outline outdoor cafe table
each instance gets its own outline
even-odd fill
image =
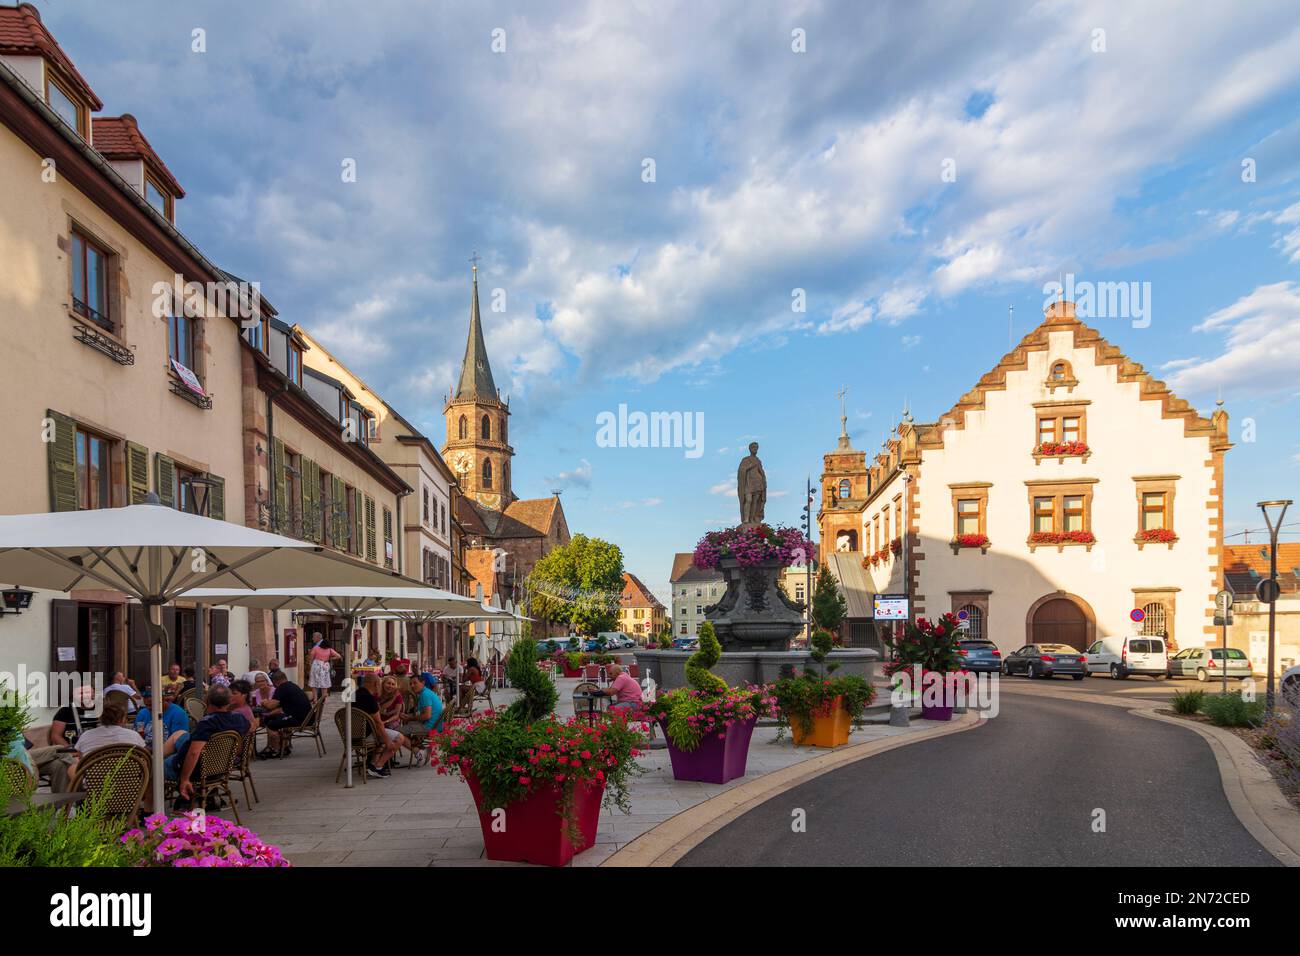
[[[66,793],[41,793],[33,794],[26,798],[22,797],[14,797],[9,799],[6,806],[6,816],[17,816],[29,808],[39,808],[50,807],[61,808],[74,806],[80,804],[88,794],[79,791]]]
[[[590,724],[594,725],[597,708],[597,703],[604,695],[592,692],[578,692],[573,694],[573,701],[586,701],[587,705],[586,715]]]

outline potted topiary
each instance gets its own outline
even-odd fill
[[[813,634],[811,656],[819,667],[819,671],[807,669],[790,677],[781,678],[772,685],[772,695],[775,699],[780,719],[780,735],[789,727],[796,746],[804,745],[831,748],[847,743],[851,725],[861,727],[861,715],[874,699],[875,691],[868,681],[857,675],[832,676],[838,665],[824,663],[833,645],[833,637],[826,631],[820,630]]]
[[[487,859],[560,866],[594,844],[601,802],[629,811],[627,783],[630,776],[641,770],[634,761],[643,738],[616,709],[595,725],[579,717],[561,721],[552,712],[558,695],[552,681],[535,666],[535,645],[524,640],[514,646],[507,668],[508,679],[524,695],[504,711],[488,711],[471,718],[453,721],[449,728],[431,738],[431,765],[441,774],[461,775],[475,797]]]
[[[955,694],[955,675],[965,672],[965,663],[959,643],[961,633],[958,619],[949,611],[935,623],[921,617],[915,624],[908,622],[899,636],[884,636],[884,643],[891,653],[891,659],[885,667],[885,674],[891,677],[910,672],[914,693],[920,692],[922,719],[946,721],[951,719]]]
[[[562,668],[564,676],[568,678],[581,678],[583,675],[583,668],[587,660],[587,656],[584,652],[570,651],[563,655],[562,662]]]
[[[721,783],[744,776],[746,771],[748,749],[757,718],[771,713],[771,699],[765,687],[733,688],[709,669],[720,660],[721,649],[712,623],[706,622],[699,627],[699,648],[688,658],[685,669],[688,686],[661,694],[647,710],[647,715],[658,722],[664,733],[675,780]]]

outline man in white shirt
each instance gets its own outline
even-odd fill
[[[259,668],[259,662],[254,659],[249,661],[249,669],[242,676],[242,680],[248,682],[250,686],[256,687],[258,675],[264,676],[269,684],[269,675],[264,671]]]
[[[123,672],[116,672],[113,676],[113,683],[104,688],[104,694],[116,691],[125,695],[128,703],[128,714],[134,714],[141,700],[140,693],[133,681],[128,680]]]

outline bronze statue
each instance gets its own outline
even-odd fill
[[[764,516],[767,483],[762,464],[757,455],[758,442],[751,442],[749,446],[750,454],[741,461],[737,475],[737,487],[742,525],[754,525],[762,523]]]

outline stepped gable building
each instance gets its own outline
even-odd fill
[[[823,554],[834,571],[853,563],[866,574],[841,574],[851,603],[871,609],[874,594],[909,594],[912,618],[964,610],[971,634],[993,639],[1006,654],[1031,643],[1061,643],[1084,649],[1106,635],[1133,633],[1132,610],[1143,609],[1142,632],[1165,637],[1173,648],[1213,643],[1213,596],[1223,581],[1223,460],[1229,447],[1227,413],[1221,408],[1206,418],[1076,317],[1073,303],[1062,301],[1049,305],[1044,320],[935,423],[915,423],[908,414],[873,460],[865,464],[842,431],[839,448],[825,457],[819,518]],[[874,621],[873,638],[893,623]]]
[[[518,586],[545,554],[570,540],[570,533],[558,494],[539,499],[521,499],[515,495],[512,482],[513,447],[509,444],[509,403],[495,385],[483,334],[475,265],[473,273],[469,331],[459,382],[445,402],[446,441],[440,453],[456,474],[462,493],[456,500],[456,512],[470,546],[466,556],[466,567],[487,598],[502,591],[502,604],[509,597],[521,598]]]
[[[660,634],[666,629],[668,621],[666,608],[651,592],[637,575],[627,572],[623,573],[624,587],[620,598],[619,619],[621,632],[628,635],[646,637]]]

